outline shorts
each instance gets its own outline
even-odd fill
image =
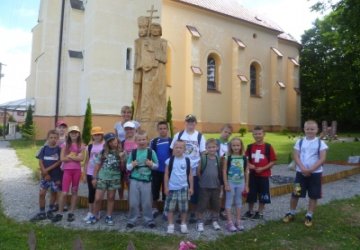
[[[96,189],[101,190],[116,190],[121,188],[121,181],[120,179],[110,180],[106,180],[98,179],[96,183]]]
[[[199,191],[200,187],[199,186],[199,180],[198,176],[193,176],[193,193],[190,199],[190,202],[195,205],[198,203]]]
[[[293,191],[292,196],[295,197],[299,197],[303,198],[306,197],[306,193],[308,193],[309,198],[314,199],[320,199],[322,196],[322,186],[321,181],[322,177],[322,173],[313,173],[309,176],[305,176],[301,173],[296,171],[296,175],[294,183],[295,186],[298,182],[299,183],[301,188],[300,193],[299,195],[296,195]]]
[[[253,203],[257,202],[258,199],[260,201],[259,202],[263,204],[267,204],[271,203],[270,193],[269,178],[267,177],[256,176],[255,174],[251,173],[250,172],[249,181],[249,192],[247,196],[247,203]]]
[[[71,191],[75,193],[77,193],[81,176],[81,169],[66,169],[63,171],[62,188],[62,192],[67,193],[68,193],[70,189],[70,185],[72,186]]]
[[[40,184],[40,189],[43,190],[49,190],[49,188],[51,192],[59,192],[61,190],[60,188],[61,184],[60,186],[60,180],[58,181],[51,181],[53,180],[48,181],[44,179],[41,179]]]
[[[158,201],[160,197],[160,189],[162,193],[162,200],[164,201],[166,197],[164,193],[164,187],[163,183],[164,177],[164,172],[156,171],[153,170],[152,173],[152,197],[153,201]]]
[[[172,212],[175,210],[176,206],[177,205],[178,205],[179,211],[182,213],[186,213],[188,210],[188,188],[182,188],[184,189],[176,190],[170,190],[168,196],[166,197],[164,211],[168,212]]]
[[[200,188],[199,193],[199,200],[197,208],[197,211],[200,213],[204,213],[207,208],[209,207],[211,210],[216,211],[220,211],[220,188]]]

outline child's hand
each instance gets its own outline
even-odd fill
[[[188,191],[189,196],[191,196],[193,193],[193,189],[190,188]]]
[[[228,192],[231,191],[230,186],[227,184],[226,183],[224,187],[226,192],[227,190]]]
[[[132,166],[133,168],[137,166],[138,164],[136,160],[134,161],[132,161]]]
[[[50,181],[51,180],[51,176],[48,174],[46,174],[44,178],[46,181]]]
[[[260,173],[264,171],[264,168],[262,167],[257,167],[259,168],[254,168],[256,173]]]
[[[150,168],[154,167],[153,166],[153,164],[152,160],[148,160],[148,158],[145,162],[146,165]]]
[[[251,170],[255,170],[255,166],[252,164],[248,163],[248,168]]]
[[[94,188],[96,187],[97,181],[94,177],[91,182]]]
[[[167,197],[169,194],[169,189],[168,188],[164,188],[164,193]]]
[[[248,186],[245,186],[244,191],[247,193],[249,193],[249,189],[250,190]]]

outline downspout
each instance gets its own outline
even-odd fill
[[[60,23],[59,42],[58,56],[57,73],[56,92],[56,98],[55,117],[55,127],[58,120],[59,113],[59,109],[60,89],[60,84],[61,68],[62,48],[63,34],[64,14],[65,4],[65,0],[62,0],[61,17]]]

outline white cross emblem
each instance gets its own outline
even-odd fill
[[[254,153],[253,152],[251,156],[255,163],[259,163],[260,161],[260,159],[264,159],[264,155],[262,153],[261,155],[261,150],[256,150],[254,155]]]

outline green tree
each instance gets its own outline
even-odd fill
[[[302,99],[302,117],[304,120],[309,119],[325,120],[329,121],[337,119],[340,129],[346,130],[357,129],[360,121],[360,111],[359,107],[360,93],[360,30],[358,26],[360,22],[360,2],[355,0],[343,0],[332,6],[333,11],[322,20],[317,20],[312,29],[306,31],[302,38],[303,47],[301,53],[300,61],[301,65],[300,76]]]
[[[166,120],[169,126],[170,134],[172,138],[174,135],[173,127],[172,114],[172,106],[171,101],[169,96],[167,103],[167,107]]]
[[[134,118],[135,110],[135,105],[133,100],[131,103],[131,112],[132,110],[131,120],[135,119]]]
[[[26,139],[35,141],[36,133],[35,124],[34,126],[33,117],[33,111],[31,105],[29,105],[27,109],[26,115],[25,122],[22,128],[22,136]]]
[[[89,143],[91,139],[92,118],[92,110],[90,102],[90,99],[87,100],[87,105],[84,119],[82,135],[82,139],[85,144],[89,144]]]

